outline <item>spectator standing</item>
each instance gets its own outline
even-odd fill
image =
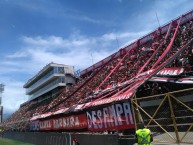
[[[143,123],[138,123],[137,126],[138,130],[136,132],[135,138],[135,142],[139,144],[137,145],[153,145],[151,143],[153,140],[153,138],[150,130],[144,127]]]

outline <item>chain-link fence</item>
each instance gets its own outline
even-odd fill
[[[138,124],[137,123],[142,121],[146,127],[150,129],[152,133],[154,138],[154,142],[165,143],[188,143],[192,144],[193,142],[193,89],[185,89],[187,90],[182,90],[163,94],[139,98],[133,97],[132,102],[134,114],[135,123]]]

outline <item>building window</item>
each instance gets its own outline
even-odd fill
[[[63,74],[64,74],[64,67],[58,67],[58,73]]]

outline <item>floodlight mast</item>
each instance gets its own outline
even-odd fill
[[[3,112],[2,99],[2,95],[4,91],[4,86],[5,86],[2,82],[0,85],[0,123],[2,123],[3,116]]]

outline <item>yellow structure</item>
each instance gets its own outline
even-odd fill
[[[154,138],[154,142],[165,143],[184,143],[193,144],[193,88],[190,89],[180,90],[179,91],[169,92],[165,94],[161,94],[152,96],[144,97],[137,98],[135,94],[131,101],[133,109],[133,111],[135,124],[142,121],[146,127],[147,128],[148,128],[152,131]]]

